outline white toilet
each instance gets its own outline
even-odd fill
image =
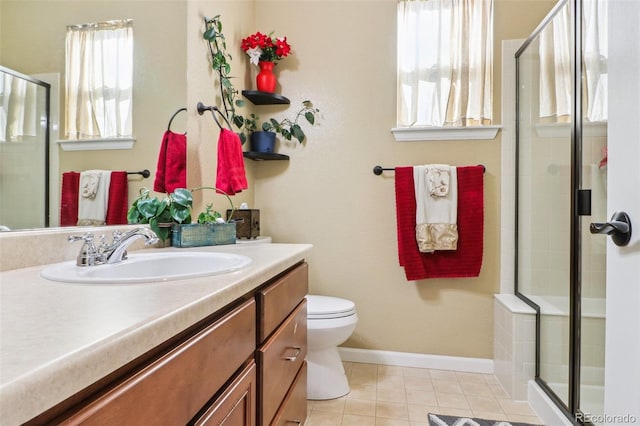
[[[350,300],[334,297],[314,295],[307,295],[307,336],[308,346],[306,359],[307,363],[307,398],[311,400],[322,400],[338,398],[349,393],[350,389],[337,346],[347,340],[354,330],[358,319],[354,303]]]

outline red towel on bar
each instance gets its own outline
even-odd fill
[[[395,169],[396,208],[399,263],[404,267],[407,280],[417,280],[429,278],[443,278],[476,277],[480,274],[483,254],[483,227],[484,217],[483,194],[483,166],[469,166],[467,167],[457,167],[458,195],[458,227],[459,239],[456,251],[437,251],[433,253],[421,253],[418,248],[415,235],[416,215],[416,204],[413,179],[413,167],[399,167]]]
[[[106,225],[116,225],[127,224],[128,196],[128,186],[127,171],[113,171],[111,174],[108,203],[107,207],[106,220]]]
[[[71,171],[72,172],[63,172],[62,177],[61,199],[60,206],[60,226],[76,226],[78,219],[79,182],[80,178],[80,173]]]
[[[186,134],[181,134],[175,133],[169,130],[166,130],[163,137],[159,153],[155,178],[154,183],[154,191],[164,193],[169,193],[178,188],[186,188],[186,175],[187,145]]]
[[[228,129],[222,128],[220,133],[218,142],[217,165],[216,188],[226,194],[233,195],[243,190],[248,188],[244,165],[244,160],[240,138],[236,133]]]

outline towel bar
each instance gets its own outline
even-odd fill
[[[393,171],[396,169],[394,168],[384,168],[378,165],[373,167],[373,173],[376,175],[380,175],[384,172],[382,171]],[[483,173],[486,172],[486,167],[483,165],[478,165],[481,166],[483,169]]]
[[[127,172],[127,175],[136,174],[140,175],[144,178],[148,178],[150,175],[150,171],[147,169],[145,169],[141,171],[131,172]]]

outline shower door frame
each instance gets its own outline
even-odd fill
[[[581,88],[582,64],[582,0],[564,0],[558,2],[545,18],[515,53],[516,65],[516,110],[515,143],[516,169],[515,178],[516,200],[519,200],[520,108],[520,56],[556,16],[558,12],[568,4],[571,12],[571,50],[572,88],[572,119],[570,124],[571,162],[570,226],[569,311],[568,405],[559,397],[540,375],[541,345],[541,307],[519,291],[518,283],[519,203],[515,202],[515,240],[514,273],[515,295],[535,310],[535,340],[535,381],[571,422],[578,422],[577,418],[582,418],[580,408],[580,378],[581,360],[580,347],[582,266],[580,217],[590,214],[590,203],[581,203],[580,193],[582,178],[581,174],[582,154],[582,92]]]

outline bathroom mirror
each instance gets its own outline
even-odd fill
[[[162,135],[172,114],[178,109],[185,106],[187,95],[187,2],[171,0],[148,2],[136,0],[1,0],[0,5],[0,65],[28,76],[47,81],[42,75],[52,76],[59,84],[52,84],[51,97],[51,132],[57,132],[59,121],[64,121],[65,38],[67,25],[127,18],[134,21],[134,42],[133,85],[134,89],[133,118],[133,135],[136,141],[131,149],[112,149],[65,151],[59,146],[55,134],[51,139],[51,160],[48,165],[49,177],[51,181],[49,220],[10,225],[11,230],[38,228],[58,225],[61,174],[67,171],[80,171],[93,169],[137,171],[155,169]],[[137,194],[140,187],[153,185],[153,175],[146,179],[132,174],[129,180],[129,200]],[[16,182],[11,187],[13,192],[33,194],[31,183]],[[186,115],[182,115],[171,124],[175,131],[186,130]],[[0,206],[10,205],[11,201],[4,199],[7,192],[3,187],[0,196]],[[44,206],[33,205],[24,210],[42,210]],[[32,168],[47,174],[47,165]],[[42,196],[29,196],[30,204]]]

